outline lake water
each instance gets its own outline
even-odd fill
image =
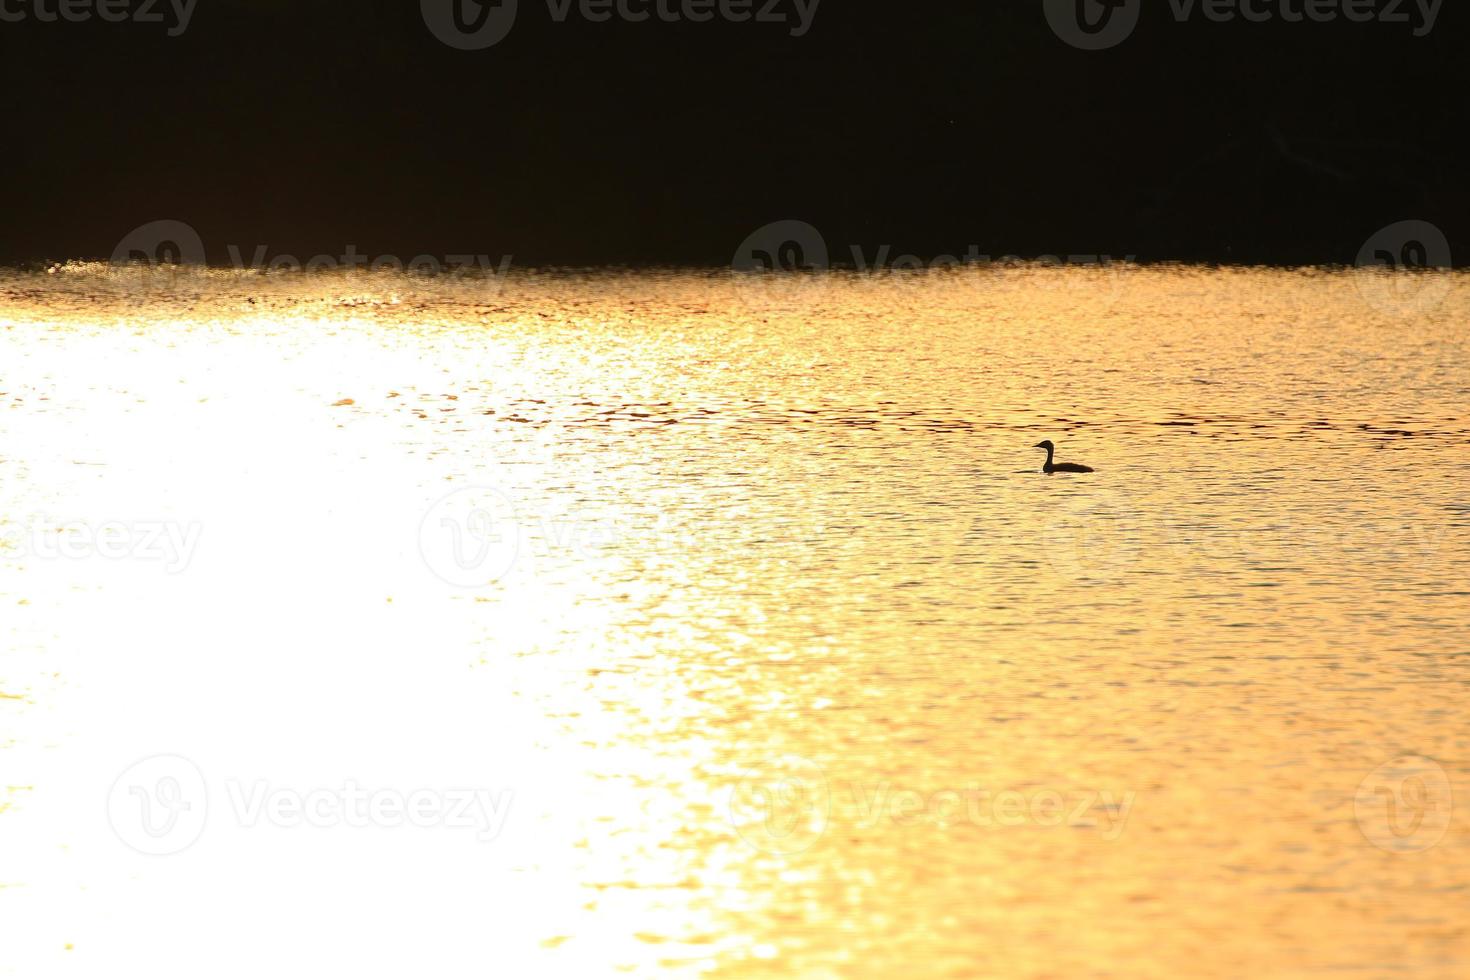
[[[515,273],[505,279],[121,271],[78,265],[0,276],[0,914],[8,929],[0,969],[16,976],[434,975],[997,976],[1470,976],[1470,493],[1470,278],[1459,274],[1024,266],[879,276],[733,277],[727,272]],[[1042,438],[1093,475],[1041,475]]]

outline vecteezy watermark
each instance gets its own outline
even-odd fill
[[[438,500],[426,511],[419,525],[418,544],[425,565],[447,584],[470,589],[489,587],[518,568],[535,573],[539,563],[593,559],[616,540],[640,532],[601,513],[573,508],[559,513],[535,512],[504,491],[488,487],[470,487],[451,492]]]
[[[158,856],[178,853],[193,844],[203,832],[208,812],[208,794],[203,775],[193,761],[174,755],[159,755],[139,761],[120,774],[111,787],[107,802],[108,817],[114,831],[125,844],[145,854]]]
[[[835,823],[846,832],[923,826],[944,827],[967,825],[982,828],[1007,829],[1023,827],[1099,829],[1103,840],[1115,841],[1123,833],[1137,795],[1133,792],[1085,791],[1052,789],[990,790],[977,782],[955,788],[923,789],[899,786],[887,780],[872,782],[832,781],[817,764],[799,757],[785,755],[740,775],[728,790],[728,817],[740,838],[760,852],[785,856],[811,848]]]
[[[1064,41],[1082,50],[1104,50],[1120,44],[1132,34],[1137,25],[1141,9],[1141,0],[1043,0],[1044,14],[1053,31]]]
[[[790,855],[806,850],[825,834],[832,814],[832,796],[826,773],[812,761],[795,756],[783,756],[741,774],[730,787],[727,805],[728,818],[739,836],[758,851],[778,855]]]
[[[147,223],[132,230],[118,243],[110,259],[112,266],[152,268],[157,267],[202,266],[206,263],[206,252],[201,238],[194,228],[182,221],[165,219]]]
[[[355,244],[347,244],[340,255],[318,254],[303,258],[287,253],[273,253],[268,245],[258,244],[248,250],[232,243],[226,247],[234,270],[264,274],[316,273],[334,271],[350,275],[361,273],[400,273],[423,277],[441,277],[466,280],[478,286],[498,289],[511,267],[513,257],[507,254],[494,259],[487,253],[460,253],[437,256],[422,254],[406,259],[390,254],[371,256],[359,252]],[[206,250],[200,235],[189,224],[175,220],[158,220],[143,225],[129,232],[115,248],[109,263],[120,270],[138,271],[148,277],[163,276],[166,282],[184,270],[206,266]]]
[[[513,28],[519,0],[420,0],[421,11],[425,24],[436,38],[445,44],[460,50],[481,50],[492,46],[505,39]]]
[[[379,272],[406,272],[413,275],[432,276],[477,276],[493,284],[510,271],[512,256],[504,255],[494,262],[488,254],[452,254],[441,257],[422,254],[406,260],[394,255],[367,256],[358,252],[355,245],[349,244],[341,255],[318,254],[305,259],[287,253],[271,254],[268,245],[257,245],[248,259],[237,245],[227,246],[232,265],[236,270],[262,273],[317,272],[339,270],[349,274],[360,271]]]
[[[869,249],[861,245],[850,245],[847,256],[836,260],[823,234],[810,223],[792,218],[768,223],[747,236],[732,256],[731,269],[737,293],[747,305],[764,310],[817,303],[834,282],[830,273],[847,273],[861,281],[895,280],[928,272],[964,269],[981,269],[1001,275],[1011,272],[1045,272],[1052,269],[1089,270],[1106,273],[1104,281],[1079,282],[1074,285],[1092,300],[1115,301],[1120,288],[1121,272],[1135,257],[1116,258],[1105,254],[1044,255],[1028,258],[1012,255],[993,256],[971,243],[963,254],[945,254],[929,257],[897,252],[888,244]],[[1033,290],[1047,288],[1034,281],[1027,284]],[[998,280],[992,279],[985,284],[993,286]]]
[[[96,559],[159,563],[168,574],[176,574],[188,568],[202,537],[203,527],[199,522],[155,521],[110,521],[95,523],[80,521],[60,521],[38,517],[32,519],[24,530],[19,543],[10,545],[10,550],[45,560],[69,560],[82,561]]]
[[[470,487],[451,492],[438,500],[424,515],[419,527],[419,549],[425,564],[446,583],[464,588],[485,587],[501,579],[515,566],[521,547],[522,532],[515,501],[496,488]]]
[[[769,223],[751,233],[736,249],[731,265],[737,292],[747,305],[757,308],[775,308],[812,303],[828,287],[825,277],[830,268],[827,243],[819,230],[803,220],[787,219]]]
[[[422,788],[406,792],[390,788],[367,789],[350,779],[338,786],[322,787],[304,791],[294,787],[276,787],[264,780],[230,780],[226,787],[233,817],[240,826],[251,829],[263,823],[283,829],[302,827],[325,829],[344,827],[355,829],[412,827],[422,829],[438,827],[474,831],[481,842],[497,839],[510,812],[513,791],[465,788],[441,790]]]
[[[79,23],[95,19],[109,23],[166,24],[168,37],[178,37],[187,30],[198,0],[0,0],[0,22],[16,23],[29,20],[46,23],[62,22]]]
[[[511,789],[366,788],[350,778],[338,784],[307,789],[274,785],[266,779],[233,779],[225,781],[226,811],[238,827],[249,829],[264,826],[275,828],[358,829],[441,828],[472,831],[480,841],[495,840],[503,830],[514,797]],[[115,781],[108,796],[107,813],[113,830],[124,843],[145,854],[157,856],[178,854],[201,837],[210,813],[210,794],[202,771],[191,761],[178,755],[158,755],[129,766]]]
[[[730,23],[762,23],[791,24],[790,36],[803,37],[810,29],[820,0],[546,0],[549,16],[554,23],[562,24],[574,16],[587,22],[600,23],[616,19],[630,24],[649,21],[703,23],[718,20]],[[422,16],[431,33],[446,45],[462,50],[482,50],[503,41],[514,27],[519,0],[420,0]]]
[[[1151,525],[1145,509],[1137,505],[1126,492],[1090,484],[1073,486],[1059,480],[1047,482],[1045,495],[1038,504],[1045,508],[1041,537],[1041,548],[1048,565],[1061,576],[1095,585],[1119,583],[1132,575],[1150,550],[1157,550],[1164,542],[1157,524]]]
[[[1249,557],[1252,564],[1276,564],[1278,555],[1283,565],[1304,561],[1339,561],[1344,554],[1371,553],[1381,562],[1401,561],[1420,567],[1449,567],[1453,562],[1452,525],[1442,520],[1416,519],[1403,514],[1385,514],[1363,519],[1344,514],[1340,520],[1299,521],[1265,510],[1253,522],[1222,523],[1187,507],[1172,508],[1145,501],[1119,484],[1041,475],[1037,466],[1034,507],[1042,525],[1034,537],[1038,559],[1057,576],[1088,586],[1122,584],[1142,574],[1158,574],[1182,569],[1237,564]],[[1353,621],[1336,617],[1319,621],[1331,629],[1354,628]],[[1264,572],[1263,579],[1279,580],[1279,574]]]
[[[1355,818],[1366,839],[1379,848],[1397,854],[1410,854],[1428,850],[1440,842],[1448,831],[1453,811],[1453,797],[1450,780],[1443,767],[1432,760],[1416,756],[1403,756],[1381,766],[1361,780],[1354,799]]]
[[[1175,21],[1182,23],[1198,16],[1215,23],[1246,22],[1326,23],[1341,20],[1357,23],[1411,24],[1414,37],[1424,37],[1434,29],[1444,0],[1167,0]],[[1042,0],[1045,17],[1058,38],[1079,49],[1093,51],[1115,47],[1128,39],[1137,27],[1143,0]]]
[[[1401,317],[1428,313],[1441,304],[1452,287],[1453,280],[1447,271],[1453,266],[1449,242],[1443,231],[1431,223],[1423,220],[1406,220],[1385,227],[1373,234],[1363,245],[1357,257],[1357,285],[1365,300],[1376,309],[1391,316]]]

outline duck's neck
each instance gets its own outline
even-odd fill
[[[1055,447],[1047,448],[1047,458],[1044,466],[1044,470],[1048,471],[1053,468],[1054,448]]]

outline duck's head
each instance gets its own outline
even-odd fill
[[[1049,440],[1044,440],[1033,447],[1034,448],[1046,449],[1048,452],[1054,451],[1054,444]]]

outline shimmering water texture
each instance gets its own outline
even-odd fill
[[[531,976],[1470,976],[1469,474],[1470,284],[1462,274],[1018,266],[883,276],[737,276],[722,272],[517,272],[503,279],[141,271],[78,265],[0,276],[0,910],[0,963],[16,976],[202,975]],[[1096,473],[1042,475],[1041,439]],[[389,812],[396,797],[425,811],[412,821]],[[389,800],[359,816],[354,792]]]

